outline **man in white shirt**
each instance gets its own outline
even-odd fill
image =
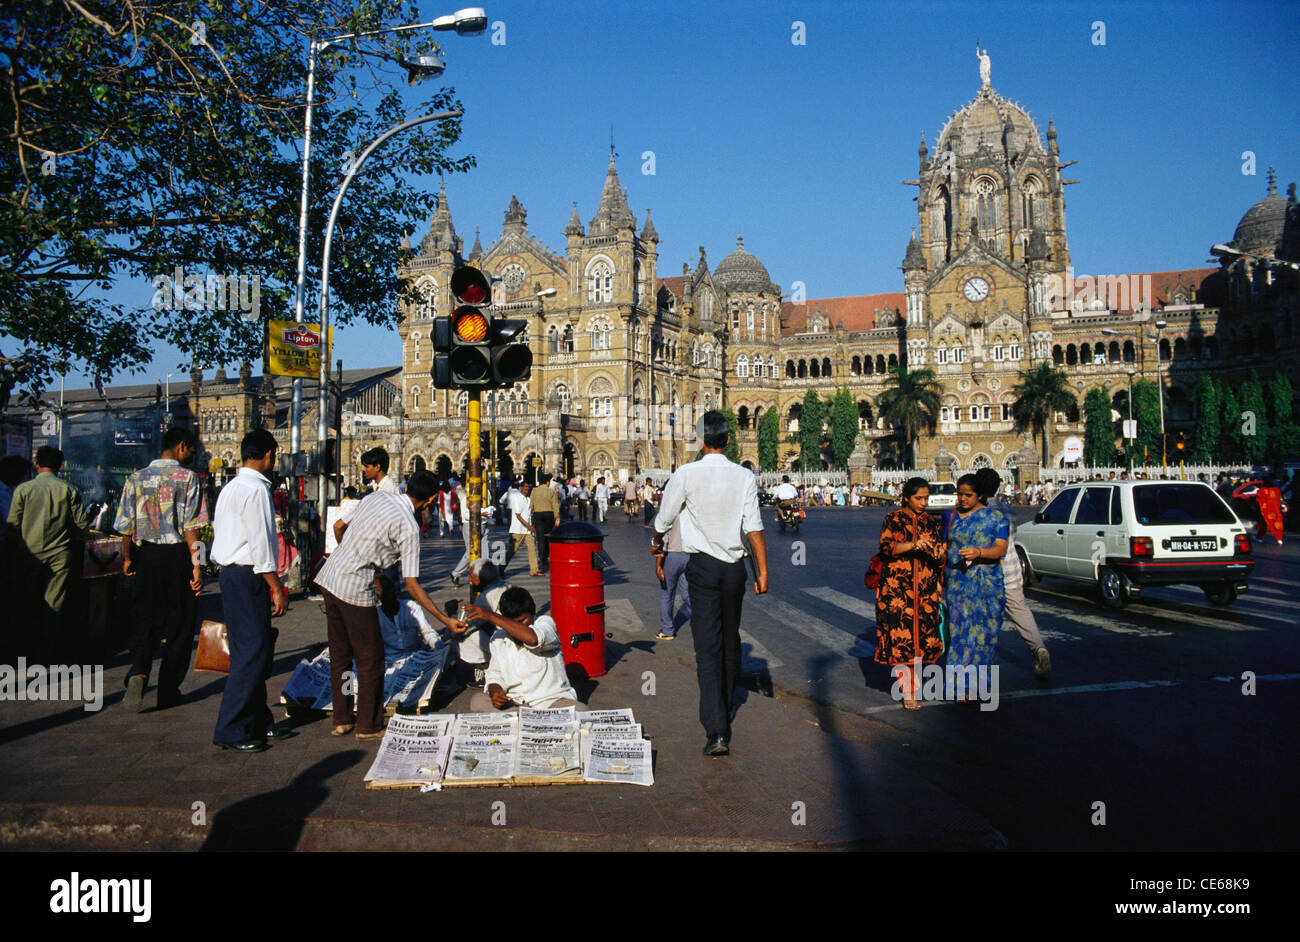
[[[609,502],[610,493],[608,487],[605,483],[605,479],[603,476],[597,479],[594,495],[597,507],[599,523],[604,524],[606,521],[607,510]]]
[[[530,485],[525,481],[520,484],[518,488],[507,492],[505,506],[510,515],[509,533],[512,541],[502,567],[503,574],[521,544],[527,547],[530,566],[529,576],[540,576],[537,547],[535,537],[536,530],[531,518]]]
[[[286,739],[294,733],[275,724],[267,702],[266,684],[271,674],[277,632],[271,625],[271,618],[287,612],[287,596],[277,574],[277,551],[276,530],[268,476],[275,463],[277,444],[271,433],[263,428],[248,432],[241,442],[242,466],[237,476],[221,490],[214,513],[212,559],[221,566],[219,581],[230,654],[230,666],[212,742],[221,748],[244,752],[259,752],[268,749],[268,740]]]
[[[499,613],[474,605],[467,606],[467,615],[473,619],[484,619],[497,627],[490,641],[491,662],[485,673],[486,691],[472,695],[470,706],[471,712],[488,712],[522,705],[537,709],[556,709],[579,705],[576,692],[568,680],[562,655],[560,638],[554,620],[549,616],[536,617],[535,601],[525,589],[512,586],[500,596]]]
[[[382,491],[400,495],[403,491],[387,473],[390,462],[388,454],[381,446],[367,451],[361,455],[360,461],[364,479],[372,486],[372,492]],[[340,518],[334,522],[333,530],[336,543],[340,541],[357,506],[357,503],[348,503]]]
[[[711,409],[699,421],[703,458],[680,466],[667,483],[655,522],[651,550],[656,557],[664,557],[663,538],[680,514],[683,551],[692,555],[687,565],[692,632],[700,691],[700,720],[706,731],[705,756],[728,755],[733,713],[732,698],[741,665],[740,616],[747,575],[744,542],[748,540],[756,567],[755,594],[766,593],[768,576],[766,549],[753,472],[726,459],[724,452],[731,431],[724,415]]]

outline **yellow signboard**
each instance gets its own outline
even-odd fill
[[[288,320],[271,320],[268,324],[266,343],[267,369],[271,374],[296,377],[313,378],[320,376],[321,337],[319,324],[298,323]],[[329,341],[333,344],[333,330],[331,326]]]

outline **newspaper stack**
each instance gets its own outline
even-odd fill
[[[470,784],[509,784],[513,778],[518,744],[519,718],[514,712],[461,714],[457,717],[453,731],[453,746],[444,778],[449,783],[458,782]]]
[[[514,776],[514,784],[547,784],[562,779],[582,780],[582,770],[579,725],[574,707],[541,710],[520,707],[520,732]]]
[[[386,663],[383,698],[384,708],[389,711],[426,709],[445,670],[450,648],[445,642],[440,642],[435,647],[406,654]],[[292,702],[312,710],[332,711],[332,699],[330,684],[330,661],[328,647],[314,658],[301,660],[282,692],[282,702]]]
[[[635,722],[631,709],[590,711],[578,715],[582,734],[581,739],[583,779],[590,782],[638,784],[645,786],[653,785],[653,768],[651,743],[643,738],[641,726]]]
[[[453,715],[438,714],[419,716],[395,716],[389,721],[378,753],[365,777],[366,788],[388,788],[420,786],[441,781],[449,759],[452,743],[451,730],[455,719]]]

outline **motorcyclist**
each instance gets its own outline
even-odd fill
[[[777,502],[778,512],[787,519],[797,517],[798,491],[791,482],[788,475],[784,475],[781,483],[773,491],[773,496]]]

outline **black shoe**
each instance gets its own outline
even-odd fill
[[[192,698],[184,694],[178,693],[169,697],[158,696],[156,710],[166,710],[171,708],[185,705],[192,702]]]
[[[728,741],[724,738],[719,736],[717,737],[710,737],[707,741],[703,751],[703,755],[712,757],[725,756],[729,754],[729,746]]]
[[[298,734],[296,730],[290,726],[279,724],[273,724],[267,729],[266,738],[269,741],[278,741],[292,738]]]
[[[271,747],[265,740],[247,740],[238,743],[216,742],[215,744],[220,748],[245,753],[251,753],[262,752],[267,750]]]

